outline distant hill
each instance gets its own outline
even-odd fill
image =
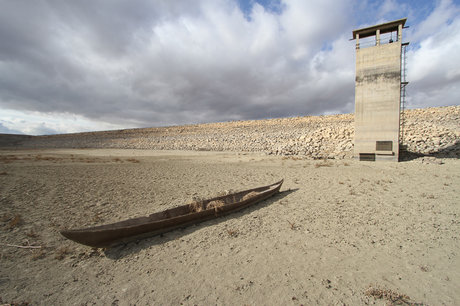
[[[303,156],[309,158],[348,158],[352,156],[354,131],[354,114],[343,114],[341,115],[315,116],[215,123],[155,128],[145,128],[42,136],[0,135],[0,146],[22,148],[111,148],[134,149],[215,151],[258,152],[269,154]],[[451,157],[460,157],[460,106],[443,107],[407,110],[404,114],[404,124],[402,142],[410,153]]]
[[[1,134],[0,132],[0,147],[10,147],[21,146],[25,141],[30,140],[33,136],[17,134]]]

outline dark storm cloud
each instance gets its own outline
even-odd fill
[[[11,1],[2,3],[0,14],[0,38],[4,43],[0,44],[0,58],[2,62],[0,66],[0,99],[3,107],[14,109],[35,110],[43,112],[69,112],[84,115],[91,118],[112,117],[115,121],[129,104],[133,102],[133,107],[142,106],[142,98],[130,94],[130,69],[133,65],[130,61],[137,48],[142,51],[143,44],[154,24],[168,17],[167,13],[180,14],[180,10],[175,9],[174,2],[159,3],[154,7],[152,1],[98,1]],[[117,66],[120,61],[129,61],[121,70]]]

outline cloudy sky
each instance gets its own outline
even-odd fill
[[[430,1],[298,0],[69,0],[0,0],[0,133],[48,134],[136,127],[146,127],[224,121],[354,112],[355,41],[349,41],[353,29],[406,17],[409,28],[403,32],[403,40],[411,42],[408,54],[408,103],[411,108],[460,104],[460,3],[450,0]]]

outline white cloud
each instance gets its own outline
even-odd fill
[[[458,98],[460,93],[460,58],[457,56],[460,49],[460,19],[458,18],[451,20],[452,14],[447,12],[454,12],[459,10],[451,4],[443,0],[440,4],[420,27],[422,28],[416,31],[415,37],[420,34],[428,25],[437,25],[427,33],[415,48],[408,52],[408,80],[411,82],[408,87],[409,104],[412,107],[455,105],[460,102]]]
[[[385,0],[380,7],[379,12],[379,17],[382,17],[389,13],[391,13],[398,9],[398,5],[395,0]]]
[[[69,133],[89,131],[106,130],[120,129],[123,127],[98,121],[93,121],[79,115],[64,113],[51,113],[29,112],[24,112],[13,110],[7,110],[3,109],[1,118],[0,119],[0,133],[9,133],[20,134],[37,135],[50,134]]]
[[[458,17],[460,10],[458,6],[450,0],[440,0],[434,10],[430,13],[426,19],[416,26],[415,30],[409,32],[409,39],[413,41],[417,41],[424,40],[429,37],[443,30],[444,27],[454,19],[458,19]]]

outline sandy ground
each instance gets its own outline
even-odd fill
[[[227,305],[374,304],[407,302],[437,305],[460,305],[460,259],[460,159],[447,159],[424,162],[420,159],[395,164],[349,161],[326,161],[298,160],[254,154],[196,152],[178,152],[103,149],[99,150],[44,150],[0,151],[0,257],[0,303],[28,303],[48,305],[83,305],[87,304],[122,305],[182,304],[189,305],[223,304]],[[67,240],[59,234],[58,229],[108,223],[150,213],[190,202],[194,196],[209,197],[228,189],[241,190],[275,182],[282,178],[286,180],[279,195],[241,212],[155,237],[105,250],[94,250]],[[6,245],[41,246],[41,249],[24,249]]]

